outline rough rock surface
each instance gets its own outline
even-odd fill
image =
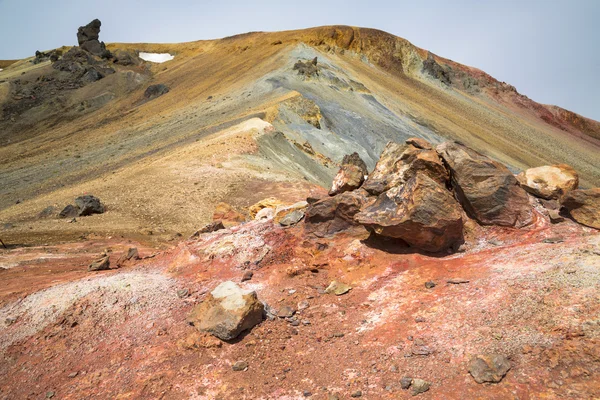
[[[238,212],[230,205],[223,202],[219,202],[215,207],[213,214],[213,221],[221,221],[225,227],[229,227],[237,225],[242,222],[246,221],[246,217],[242,214]]]
[[[110,57],[110,52],[106,48],[104,42],[99,42],[99,36],[101,24],[101,20],[95,19],[86,25],[78,28],[77,37],[79,46],[90,53],[100,57],[106,58]]]
[[[577,189],[579,182],[578,174],[573,168],[565,164],[560,164],[551,166],[543,166],[529,169],[520,173],[517,177],[520,185],[528,192],[538,197],[549,200],[552,199],[557,199],[572,190]]]
[[[203,227],[197,231],[190,237],[195,238],[196,238],[200,236],[201,234],[214,232],[225,228],[222,221],[218,220],[220,221],[215,221],[208,224]]]
[[[106,270],[110,269],[110,265],[109,256],[107,255],[93,262],[88,266],[88,270],[91,271],[97,271]]]
[[[99,198],[92,195],[86,195],[75,198],[75,203],[78,209],[78,216],[88,216],[94,214],[101,214],[105,212],[105,208],[102,204]]]
[[[427,251],[437,252],[452,247],[457,248],[463,241],[463,225],[461,207],[449,191],[424,173],[419,173],[401,186],[395,187],[380,195],[374,203],[364,208],[355,217],[357,222],[372,230],[377,234],[383,236],[402,239],[411,246]]]
[[[231,281],[227,281],[222,283],[213,290],[202,303],[198,304],[192,311],[187,321],[201,331],[207,332],[223,340],[228,341],[234,339],[241,333],[246,330],[250,329],[262,321],[264,307],[262,303],[258,301],[256,293],[252,291],[242,289],[238,285]]]
[[[399,179],[395,173],[397,164],[401,157],[403,152],[407,149],[408,145],[404,144],[400,144],[393,142],[389,142],[384,149],[374,169],[368,177],[362,188],[373,195],[378,195],[384,192],[399,183]]]
[[[518,182],[511,172],[503,165],[484,156],[456,142],[445,142],[437,147],[437,150],[450,170],[452,185],[462,206],[468,214],[482,224],[515,227],[523,227],[533,222],[533,212],[526,192],[519,186]]]
[[[502,379],[511,368],[511,364],[505,356],[497,354],[484,354],[480,355],[477,355],[472,358],[469,364],[469,372],[473,377],[477,383],[496,383],[501,381]]]
[[[350,155],[347,155],[343,158],[341,167],[334,179],[329,194],[331,196],[348,191],[351,191],[359,188],[363,184],[365,177],[368,173],[367,166],[356,152]]]
[[[595,189],[582,190],[580,189],[571,191],[564,196],[561,201],[561,206],[566,209],[572,218],[579,223],[593,228],[600,229],[600,188],[593,188]]]
[[[71,204],[68,204],[59,214],[59,218],[73,218],[79,215],[79,211],[77,207]]]
[[[366,194],[358,190],[350,192],[345,192],[335,196],[323,199],[312,204],[307,208],[305,219],[307,232],[308,231],[320,237],[328,236],[357,225],[353,218],[368,201]]]

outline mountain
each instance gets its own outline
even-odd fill
[[[233,399],[388,399],[416,396],[435,399],[600,398],[600,344],[600,188],[600,163],[600,123],[557,107],[538,104],[483,72],[417,48],[405,40],[377,30],[340,26],[271,33],[257,32],[216,40],[176,44],[106,44],[100,41],[100,21],[95,20],[77,31],[78,46],[39,51],[30,59],[0,62],[0,279],[0,398]]]
[[[514,172],[533,166],[566,162],[579,172],[582,187],[600,186],[600,168],[597,162],[600,142],[600,123],[556,107],[541,105],[518,93],[515,88],[476,69],[436,56],[398,37],[372,29],[332,26],[295,31],[244,34],[222,39],[178,44],[108,44],[109,51],[171,53],[175,59],[162,64],[110,65],[117,72],[81,87],[72,84],[47,61],[32,65],[31,60],[21,60],[1,72],[0,163],[2,171],[0,194],[0,219],[10,221],[29,220],[50,205],[60,208],[76,195],[92,192],[106,201],[114,216],[85,227],[96,232],[137,233],[144,229],[188,234],[209,220],[214,206],[223,200],[240,209],[269,196],[295,196],[312,185],[328,186],[343,155],[356,151],[371,169],[386,143],[417,136],[436,143],[449,139],[458,140],[512,168]],[[34,218],[31,222],[36,238],[63,232],[72,238],[81,235],[79,228],[49,225]],[[143,93],[150,84],[166,84],[170,92],[147,102]],[[317,73],[301,75],[294,65],[317,57]],[[24,243],[31,230],[23,226]]]

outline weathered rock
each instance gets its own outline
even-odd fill
[[[310,191],[306,199],[307,204],[312,204],[317,202],[318,201],[328,197],[328,191],[325,189],[321,187],[315,187],[310,190]]]
[[[243,282],[251,280],[253,276],[253,272],[251,271],[246,271],[242,277],[241,280],[241,282]]]
[[[298,75],[307,76],[307,77],[312,76],[316,76],[319,74],[317,64],[317,56],[312,60],[305,60],[307,61],[298,60],[292,69],[298,71]]]
[[[334,179],[329,194],[330,196],[357,189],[361,186],[368,172],[366,165],[356,152],[352,154],[344,156],[341,167]]]
[[[192,234],[191,238],[196,238],[205,233],[211,233],[225,228],[222,221],[218,220],[213,222],[206,225],[202,228]]]
[[[55,215],[56,211],[54,206],[48,206],[38,214],[38,218],[47,218],[52,216]]]
[[[78,209],[78,216],[88,216],[94,214],[100,214],[105,212],[105,209],[100,200],[96,197],[92,195],[86,195],[75,198],[75,202]]]
[[[564,196],[561,201],[561,206],[568,211],[569,214],[576,222],[593,228],[600,229],[600,188],[596,188],[585,190],[579,189],[571,191]]]
[[[128,251],[122,254],[117,261],[116,264],[119,267],[123,266],[127,261],[132,260],[138,260],[140,259],[139,254],[137,248],[133,247],[128,249]]]
[[[84,26],[79,27],[77,34],[78,43],[80,46],[86,42],[92,40],[98,40],[101,26],[101,20],[95,19],[88,24]]]
[[[433,150],[433,148],[431,144],[422,138],[413,137],[408,139],[405,142],[406,144],[411,145],[419,149],[429,150]]]
[[[71,204],[69,204],[59,213],[59,217],[62,218],[73,218],[79,215],[79,209],[75,206]]]
[[[306,228],[308,232],[312,233],[319,237],[329,236],[357,225],[353,218],[365,204],[369,201],[365,193],[360,190],[349,192],[345,192],[335,196],[326,198],[309,205],[305,217]]]
[[[280,206],[286,205],[281,201],[273,197],[271,197],[262,200],[254,204],[248,208],[248,212],[250,219],[254,219],[259,211],[265,208],[272,208],[274,212]]]
[[[296,224],[302,220],[303,219],[305,215],[304,211],[300,210],[295,210],[287,214],[282,218],[278,221],[281,226],[291,226]]]
[[[106,270],[110,269],[110,265],[109,256],[105,256],[91,263],[88,267],[88,271],[97,271]]]
[[[472,358],[469,364],[469,372],[473,377],[477,383],[496,383],[501,381],[511,367],[510,363],[505,356],[497,354],[480,354],[482,355],[477,355]]]
[[[254,218],[256,220],[270,220],[274,218],[275,213],[275,209],[270,207],[266,207],[268,208],[264,208],[257,212]]]
[[[233,207],[227,203],[221,202],[216,205],[213,214],[213,221],[221,221],[225,227],[231,227],[245,221],[246,217],[242,214],[233,209]]]
[[[356,221],[381,236],[401,239],[413,247],[427,251],[436,252],[447,249],[451,247],[456,248],[463,242],[463,224],[460,206],[449,191],[424,173],[419,173],[403,185],[395,187],[380,195],[374,203],[362,209],[355,217]]]
[[[432,77],[449,86],[452,84],[450,72],[449,67],[440,65],[435,59],[433,53],[429,52],[427,58],[423,63],[422,72],[426,73]]]
[[[565,164],[561,164],[550,166],[543,166],[529,169],[520,173],[517,178],[521,186],[528,192],[535,196],[547,199],[558,199],[571,190],[577,189],[579,182],[578,174],[573,168]]]
[[[482,155],[456,142],[445,142],[436,148],[450,170],[452,184],[458,198],[466,212],[473,218],[482,224],[516,227],[523,227],[533,222],[533,211],[526,192],[519,185],[515,177],[505,166]]]
[[[113,63],[124,66],[134,65],[138,65],[142,63],[142,61],[136,53],[132,51],[126,50],[116,50],[113,55]]]
[[[150,85],[146,90],[144,93],[144,98],[149,99],[153,99],[163,95],[169,92],[169,88],[166,85],[162,84],[157,84],[153,85]]]
[[[562,216],[561,216],[558,210],[554,210],[550,209],[552,210],[548,210],[548,216],[550,220],[550,222],[554,224],[559,223],[564,221],[566,219]]]
[[[188,318],[188,322],[193,325],[200,331],[208,332],[223,340],[231,340],[237,337],[240,333],[253,327],[262,321],[264,306],[258,300],[255,292],[242,289],[238,285],[231,281],[227,281],[222,283],[209,294],[203,302],[195,306]]]
[[[274,218],[274,222],[280,223],[283,218],[296,211],[300,211],[303,218],[305,209],[308,207],[308,203],[305,201],[301,201],[288,206],[284,205],[277,206],[275,210]]]
[[[344,283],[336,281],[332,281],[329,286],[325,289],[325,293],[330,294],[334,294],[337,296],[342,295],[347,293],[351,290],[350,286]]]
[[[410,393],[414,396],[428,391],[430,387],[431,383],[422,379],[416,378],[412,380],[412,393]]]
[[[419,172],[425,173],[435,181],[445,185],[448,179],[448,173],[439,156],[434,150],[420,148],[423,147],[432,147],[426,142],[422,143],[416,139],[412,139],[410,144],[398,144],[390,142],[384,149],[376,166],[365,182],[362,187],[368,192],[374,195],[378,195],[409,180]],[[416,142],[418,146],[411,144]]]

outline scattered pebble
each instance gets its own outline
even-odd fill
[[[400,380],[400,384],[402,389],[406,390],[410,387],[412,383],[412,379],[411,377],[407,377],[405,376]]]
[[[352,398],[357,398],[362,397],[362,391],[358,390],[354,392],[351,395]]]
[[[431,289],[435,287],[437,285],[432,281],[428,281],[425,284],[425,286],[427,289]]]
[[[429,390],[431,383],[421,379],[416,378],[412,380],[412,395],[414,396],[425,392]]]
[[[253,272],[251,271],[246,271],[241,279],[241,282],[243,282],[251,280],[253,276]]]
[[[469,283],[470,281],[466,279],[460,278],[452,278],[447,281],[447,283],[452,284],[460,284]]]
[[[238,362],[234,363],[232,367],[233,371],[243,371],[247,370],[249,365],[248,364],[246,361],[236,361]]]

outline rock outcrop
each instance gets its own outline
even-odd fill
[[[543,166],[529,169],[520,173],[517,177],[520,185],[528,192],[538,197],[549,200],[552,199],[558,199],[571,190],[577,189],[579,181],[577,172],[571,167],[565,164],[560,164],[551,166]]]
[[[582,190],[580,189],[571,191],[564,196],[561,201],[561,205],[576,222],[593,228],[600,229],[600,188],[593,188],[595,189]]]
[[[111,58],[111,53],[106,48],[104,42],[99,42],[99,36],[101,24],[101,20],[95,19],[86,25],[79,27],[77,33],[78,45],[83,49],[96,56],[104,58]]]
[[[527,193],[520,187],[516,178],[505,166],[482,155],[456,142],[445,142],[437,147],[437,151],[443,159],[450,172],[452,185],[459,200],[467,213],[481,224],[514,227],[523,227],[533,222],[533,211]]]
[[[367,166],[356,152],[350,155],[347,155],[343,158],[341,167],[334,179],[330,190],[329,195],[333,196],[337,194],[358,189],[363,184],[365,177],[368,173]]]
[[[263,304],[258,300],[255,292],[242,289],[238,285],[231,281],[226,281],[217,286],[206,298],[203,302],[195,306],[188,318],[188,322],[200,331],[209,333],[217,337],[222,340],[227,341],[234,339],[244,331],[250,329],[262,321],[264,309]]]
[[[144,93],[144,98],[147,99],[153,99],[161,96],[169,92],[169,88],[166,85],[162,84],[156,84],[148,87]]]

